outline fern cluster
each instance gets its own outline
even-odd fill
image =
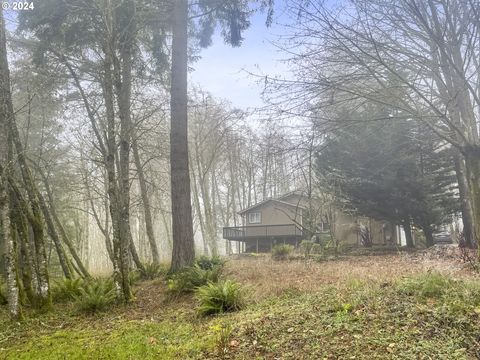
[[[159,277],[166,275],[167,271],[167,269],[164,265],[160,264],[150,263],[146,263],[148,264],[144,264],[144,269],[145,270],[141,271],[140,275],[142,279],[152,280]]]
[[[168,282],[168,288],[171,293],[178,294],[192,293],[199,287],[207,284],[210,282],[214,283],[218,281],[222,270],[222,266],[216,266],[211,269],[203,269],[196,264],[194,266],[186,268],[172,275]]]
[[[52,289],[52,294],[54,301],[60,302],[64,301],[73,300],[80,295],[81,289],[84,285],[84,281],[80,278],[74,279],[64,279],[61,281],[56,281]]]
[[[96,279],[86,283],[82,288],[81,286],[79,295],[75,297],[75,299],[80,310],[89,313],[93,313],[105,310],[109,306],[115,302],[116,295],[115,292],[114,285],[111,279]]]
[[[277,245],[273,246],[271,253],[272,258],[275,260],[287,260],[290,255],[293,252],[294,248],[292,245],[282,244]]]
[[[199,287],[196,292],[196,296],[199,301],[200,305],[198,309],[199,313],[204,316],[214,314],[236,311],[242,309],[245,304],[245,293],[241,285],[231,280],[227,280],[223,282],[212,283]]]
[[[209,257],[205,256],[200,256],[200,257],[196,259],[195,264],[202,269],[207,270],[213,270],[214,268],[223,267],[225,263],[225,260],[218,256]]]

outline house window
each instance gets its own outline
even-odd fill
[[[252,212],[254,213],[249,213],[249,222],[250,224],[261,223],[261,213],[259,212]]]

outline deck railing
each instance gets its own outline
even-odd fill
[[[232,240],[242,241],[251,238],[281,238],[285,237],[300,238],[304,236],[304,232],[297,224],[281,224],[277,225],[262,225],[248,226],[226,227],[223,228],[223,239]]]

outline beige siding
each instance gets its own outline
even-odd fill
[[[302,223],[301,209],[290,206],[276,202],[272,201],[264,204],[249,211],[244,214],[244,226],[267,225],[274,225]],[[261,223],[257,223],[253,224],[249,223],[249,213],[255,213],[260,211],[261,215]]]

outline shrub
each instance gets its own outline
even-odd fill
[[[115,301],[115,291],[113,283],[109,278],[108,280],[102,279],[95,279],[97,280],[92,280],[85,284],[84,287],[80,288],[80,294],[75,298],[80,309],[81,310],[88,313],[93,313],[104,310]]]
[[[81,290],[84,284],[83,280],[80,277],[75,279],[64,279],[61,281],[56,281],[52,289],[52,296],[55,301],[64,301],[73,300],[81,294]]]
[[[190,267],[188,267],[172,275],[168,282],[168,290],[172,293],[179,294],[190,293],[196,290],[197,288],[210,282],[218,282],[219,277],[222,269],[221,267],[215,267],[210,270],[205,270],[201,268],[197,265]]]
[[[150,263],[146,263],[148,264],[144,264],[144,270],[146,270],[140,273],[141,278],[151,280],[166,275],[167,271],[167,269],[164,265],[160,264]]]
[[[271,254],[272,254],[272,258],[275,260],[283,260],[287,259],[289,255],[293,252],[294,247],[291,245],[284,244],[281,244],[273,246]]]
[[[196,292],[197,299],[199,300],[200,304],[198,311],[202,316],[240,310],[245,305],[244,295],[244,291],[240,284],[230,280],[226,280],[225,282],[213,283],[209,283],[206,285],[199,287]]]
[[[218,256],[214,256],[210,258],[206,256],[202,256],[197,259],[196,258],[195,264],[199,267],[204,270],[211,270],[217,267],[221,267],[225,264],[225,260]]]

